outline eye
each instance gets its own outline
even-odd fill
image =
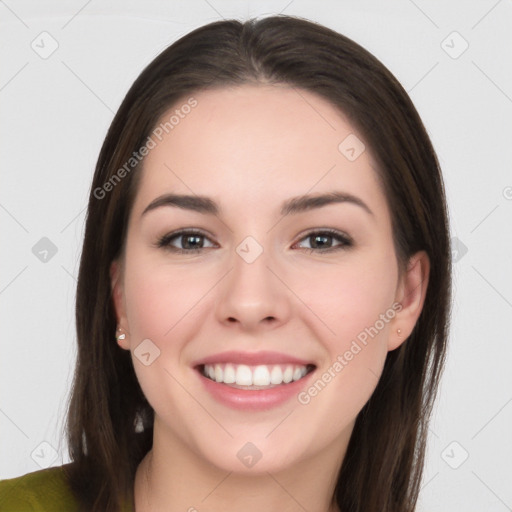
[[[211,248],[216,246],[204,233],[198,230],[184,230],[167,234],[157,240],[156,246],[177,253],[187,254],[200,252],[201,250]],[[329,229],[312,231],[302,238],[295,246],[299,246],[305,242],[310,245],[299,247],[310,253],[314,252],[323,253],[344,249],[351,247],[353,243],[350,237],[344,233]]]
[[[183,253],[192,253],[201,251],[203,249],[213,247],[215,246],[205,234],[197,230],[184,230],[172,233],[165,235],[159,239],[156,245],[160,248],[164,248],[174,252]],[[212,244],[209,246],[205,246],[205,241],[209,241]],[[176,243],[182,247],[176,247]]]
[[[316,252],[324,253],[348,248],[353,245],[351,238],[347,235],[341,232],[335,230],[327,229],[326,230],[312,231],[300,240],[304,240],[309,243],[309,247],[301,247],[309,253]],[[339,243],[334,244],[335,240]],[[304,242],[298,242],[299,245]]]

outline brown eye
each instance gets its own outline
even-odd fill
[[[309,243],[309,247],[301,247],[311,252],[326,252],[334,250],[343,249],[353,245],[352,240],[346,235],[340,232],[332,230],[324,230],[311,232],[300,240]]]
[[[173,232],[160,238],[157,244],[158,247],[181,253],[193,253],[207,248],[211,248],[214,244],[207,246],[204,245],[207,240],[211,242],[207,236],[201,232],[188,230],[190,231]]]

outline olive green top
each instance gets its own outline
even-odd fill
[[[33,472],[17,477],[0,481],[0,512],[79,512],[79,505],[67,483],[63,468],[68,465],[53,467]]]
[[[67,484],[62,466],[58,467],[53,467],[29,473],[18,477],[0,481],[0,512],[51,512],[61,511],[74,512],[79,510],[78,504]]]

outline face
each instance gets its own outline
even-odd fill
[[[347,443],[357,415],[375,389],[388,351],[397,348],[409,335],[422,308],[429,263],[424,254],[414,255],[405,273],[399,274],[388,207],[369,149],[363,150],[363,138],[331,104],[311,93],[282,86],[245,86],[195,93],[196,103],[147,155],[130,218],[124,256],[112,265],[112,284],[119,324],[127,334],[120,346],[132,352],[133,364],[141,386],[155,413],[155,436],[198,459],[227,471],[274,471],[313,460],[323,452],[338,457]],[[161,119],[167,120],[178,104]],[[249,460],[260,458],[252,469]]]

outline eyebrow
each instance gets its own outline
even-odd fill
[[[282,203],[280,214],[284,216],[308,211],[328,205],[338,203],[346,203],[353,204],[360,207],[372,216],[374,215],[370,208],[359,198],[351,194],[343,192],[329,192],[331,193],[298,196],[287,200]],[[153,200],[142,212],[142,216],[151,211],[161,207],[177,207],[182,209],[194,211],[202,214],[219,215],[221,210],[218,204],[210,198],[205,196],[170,194],[165,194]]]

